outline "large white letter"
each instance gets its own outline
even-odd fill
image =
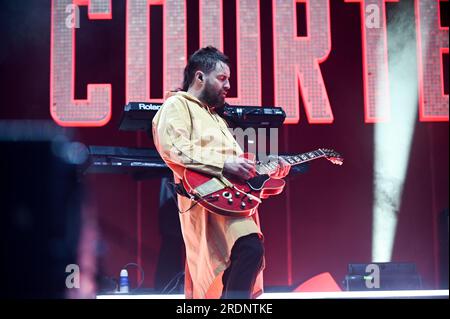
[[[363,70],[365,106],[365,123],[373,123],[383,121],[388,121],[390,118],[390,100],[389,87],[388,64],[387,33],[385,2],[396,2],[399,0],[344,0],[347,2],[357,2],[361,3],[361,26],[362,40]],[[378,19],[378,28],[375,24]],[[378,13],[378,17],[373,16]]]
[[[442,54],[449,53],[449,27],[441,27],[440,22],[439,5],[440,1],[434,0],[423,1],[415,0],[416,22],[417,46],[419,82],[419,109],[420,121],[449,121],[449,95],[444,93]]]
[[[275,105],[284,108],[287,114],[286,123],[299,123],[299,85],[301,88],[301,93],[309,123],[333,123],[333,116],[319,64],[327,59],[331,48],[329,4],[328,0],[298,1],[273,0],[273,30],[274,36],[273,43],[274,47]],[[296,2],[306,2],[308,36],[304,37],[297,37],[296,27]]]
[[[236,0],[237,60],[230,62],[236,65],[237,75],[237,82],[230,85],[237,85],[237,98],[227,98],[228,103],[236,105],[261,105],[261,65],[260,42],[259,1],[251,0]],[[199,0],[200,32],[200,43],[201,47],[212,45],[223,51],[223,15],[222,0]]]
[[[150,99],[150,76],[151,68],[149,54],[150,56],[150,45],[157,46],[163,46],[163,74],[159,75],[163,78],[163,91],[173,90],[181,86],[183,72],[186,62],[187,49],[186,38],[187,21],[186,20],[186,1],[168,0],[127,0],[126,29],[126,99],[127,103],[131,101],[148,102],[161,102],[163,99]],[[163,5],[163,43],[152,43],[150,36],[150,5]]]
[[[51,50],[50,75],[50,112],[53,119],[61,126],[103,126],[109,122],[111,115],[111,84],[88,84],[87,89],[87,100],[74,100],[75,74],[75,36],[76,24],[71,28],[72,24],[66,25],[68,14],[65,9],[73,5],[88,5],[88,19],[111,19],[111,0],[53,0],[51,8]]]

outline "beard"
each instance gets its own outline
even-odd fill
[[[199,99],[203,102],[212,107],[219,109],[223,108],[225,101],[224,97],[222,95],[222,91],[220,90],[217,92],[213,86],[207,81],[205,84],[205,87],[202,93],[200,94]]]

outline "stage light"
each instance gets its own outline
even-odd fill
[[[392,253],[405,178],[410,156],[411,143],[417,116],[417,105],[418,101],[416,59],[415,49],[416,41],[413,26],[413,11],[400,9],[393,15],[388,27],[390,95],[380,97],[375,103],[382,105],[391,102],[391,115],[389,120],[375,124],[374,145],[374,196],[373,209],[372,260],[378,262],[389,262],[392,257]],[[380,87],[387,84],[379,82]]]

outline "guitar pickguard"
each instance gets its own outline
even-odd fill
[[[264,186],[264,184],[271,178],[266,174],[262,174],[264,175],[259,175],[252,178],[246,181],[247,184],[252,190],[257,191],[261,190]]]

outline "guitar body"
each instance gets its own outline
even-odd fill
[[[247,217],[253,215],[261,202],[256,199],[264,199],[270,196],[280,194],[283,190],[285,183],[282,179],[277,179],[271,178],[267,175],[259,175],[249,180],[244,182],[236,178],[231,177],[227,179],[234,187],[224,185],[220,186],[218,179],[206,174],[201,173],[187,169],[184,170],[183,186],[189,194],[197,194],[207,186],[211,189],[220,188],[214,191],[209,190],[197,200],[199,204],[214,213],[221,215],[233,217]],[[250,159],[254,158],[253,154],[244,153],[240,156]]]
[[[242,181],[235,177],[225,178],[221,179],[187,169],[185,169],[183,179],[183,185],[189,196],[200,205],[212,212],[221,215],[235,217],[247,217],[254,214],[262,199],[279,194],[283,191],[285,184],[284,180],[271,178],[267,173],[276,170],[279,164],[274,165],[270,162],[268,163],[257,163],[255,166],[257,172],[256,176],[246,181]],[[343,165],[343,159],[339,154],[332,150],[326,149],[320,149],[313,151],[283,158],[292,166],[303,163],[323,157],[335,164],[339,165]],[[254,161],[255,156],[249,153],[245,153],[240,156]]]

